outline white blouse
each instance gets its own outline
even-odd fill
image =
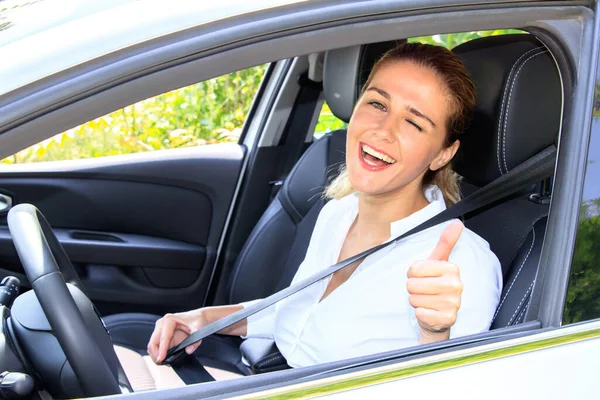
[[[291,367],[301,367],[419,345],[419,326],[406,287],[408,269],[416,260],[428,259],[448,222],[420,232],[387,247],[367,257],[347,280],[320,302],[330,278],[325,279],[248,318],[246,338],[257,337],[273,339]],[[465,228],[448,260],[459,266],[461,279],[464,287],[456,322],[449,332],[451,338],[488,330],[501,295],[502,285],[501,265],[486,241],[470,230]],[[336,263],[346,236],[358,212],[358,194],[352,194],[341,199],[329,201],[320,212],[305,257],[293,280],[293,284],[309,277],[318,271]],[[446,208],[441,191],[434,185],[424,191],[430,204],[421,210],[391,224],[391,240],[442,211]],[[247,306],[256,300],[241,304]]]

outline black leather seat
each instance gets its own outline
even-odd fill
[[[477,85],[478,103],[472,125],[463,138],[460,155],[454,168],[465,179],[463,186],[473,185],[479,187],[504,174],[514,167],[553,144],[559,134],[562,105],[561,82],[555,62],[547,49],[532,35],[510,35],[480,39],[465,43],[454,50],[463,60]],[[535,279],[545,231],[549,197],[541,198],[534,192],[526,192],[476,214],[467,216],[464,224],[489,242],[492,249],[501,262],[504,278],[503,293],[492,325],[492,329],[521,323],[524,318]]]
[[[504,37],[478,39],[458,47],[455,51],[463,58],[478,88],[478,107],[473,124],[463,139],[462,154],[455,168],[464,178],[466,187],[473,188],[484,185],[553,143],[560,125],[561,93],[559,77],[554,62],[543,46],[530,35],[512,35]],[[323,201],[320,194],[328,179],[333,176],[344,159],[345,131],[339,130],[328,134],[311,145],[295,166],[282,188],[256,225],[237,259],[229,284],[228,304],[233,304],[266,296],[289,285],[304,256],[315,221]],[[486,239],[501,261],[505,279],[505,286],[493,327],[515,324],[522,321],[534,280],[545,228],[547,205],[531,202],[527,192],[466,218],[466,225]],[[324,91],[330,108],[340,118],[348,122],[355,101],[372,65],[384,51],[394,46],[396,41],[374,45],[358,46],[328,52],[325,61]],[[241,371],[246,370],[240,362],[239,339],[218,337],[204,342],[196,354],[203,361],[216,360]],[[137,320],[146,318],[146,323],[159,317],[122,315],[104,318],[114,341],[129,347],[136,347],[130,333]],[[269,362],[282,363],[271,347],[267,352],[253,357],[269,369]],[[244,345],[246,354],[253,351],[250,339]]]

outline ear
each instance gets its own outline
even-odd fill
[[[443,167],[453,158],[457,151],[460,145],[460,141],[456,140],[453,144],[447,147],[442,149],[430,164],[429,169],[435,171]]]

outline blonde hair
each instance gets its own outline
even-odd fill
[[[354,192],[355,190],[352,185],[351,185],[346,167],[343,165],[340,169],[340,171],[336,178],[325,188],[324,194],[325,198],[336,199],[340,199]]]
[[[447,134],[445,145],[449,146],[454,143],[467,127],[476,104],[476,89],[462,61],[453,53],[444,47],[418,43],[403,43],[383,55],[375,64],[362,90],[360,97],[369,85],[378,69],[383,65],[388,63],[407,60],[431,69],[444,81],[447,87],[451,104],[451,112],[446,125]],[[434,171],[429,169],[422,180],[423,187],[434,185],[438,186],[442,192],[447,206],[459,201],[461,197],[457,174],[453,170],[450,161],[445,166]],[[327,198],[339,199],[348,195],[355,191],[350,182],[345,166],[343,164],[337,177],[326,187],[323,195]]]

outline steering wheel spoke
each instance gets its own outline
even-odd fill
[[[20,311],[25,307],[36,307],[38,302],[50,327],[78,381],[85,396],[101,396],[121,393],[120,385],[125,385],[127,390],[131,391],[131,387],[127,381],[113,347],[109,335],[96,310],[86,294],[82,284],[66,253],[45,218],[35,206],[28,204],[19,204],[11,209],[8,215],[8,225],[16,249],[26,274],[32,286],[36,299],[29,298],[25,301],[15,301],[15,312]],[[30,315],[40,315],[39,311]]]

